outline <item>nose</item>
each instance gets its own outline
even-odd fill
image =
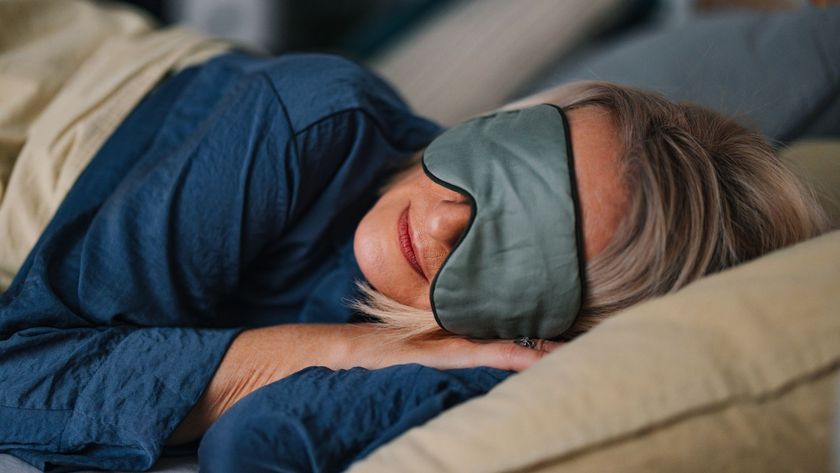
[[[437,203],[432,210],[426,222],[426,231],[428,235],[444,245],[448,251],[453,247],[465,229],[469,221],[471,214],[471,208],[469,203],[462,199],[456,201],[452,200],[443,200]]]

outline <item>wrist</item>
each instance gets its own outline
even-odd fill
[[[217,369],[208,383],[201,397],[182,421],[167,441],[167,445],[176,445],[193,441],[201,437],[207,429],[237,401],[255,389],[256,381],[255,376],[259,369],[243,370],[247,358],[246,349],[251,337],[245,330],[237,336],[231,343]]]

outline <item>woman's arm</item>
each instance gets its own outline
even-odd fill
[[[257,140],[238,139],[227,119],[246,130],[258,128],[280,140],[284,122],[270,119],[262,128],[257,119],[279,115],[279,106],[271,89],[241,86],[237,74],[224,74],[227,57],[198,69],[188,69],[161,84],[137,106],[100,150],[73,187],[8,290],[0,298],[0,448],[42,468],[48,464],[116,470],[148,469],[159,455],[165,440],[198,401],[239,328],[212,328],[207,325],[233,327],[244,324],[236,320],[219,323],[214,301],[235,289],[241,264],[258,251],[270,224],[282,224],[282,209],[274,211],[284,183],[266,182],[265,167],[282,154],[256,160]],[[241,246],[237,240],[242,235],[232,223],[260,230]],[[225,100],[235,100],[236,106],[228,115]]]
[[[559,345],[555,342],[543,341],[534,349],[524,348],[508,340],[496,341],[473,341],[457,337],[417,340],[400,338],[382,327],[370,324],[292,324],[253,329],[243,332],[233,341],[199,402],[177,428],[166,443],[173,445],[189,442],[199,438],[215,420],[242,398],[257,389],[310,366],[324,366],[334,370],[358,367],[374,369],[400,364],[417,363],[440,369],[448,369],[485,366],[506,370],[519,371],[526,368]]]
[[[199,467],[202,473],[237,472],[260,473],[346,471],[349,466],[410,429],[423,424],[448,409],[488,391],[508,377],[511,373],[490,368],[439,370],[414,364],[404,364],[376,370],[355,369],[334,371],[318,367],[308,368],[252,393],[234,406],[212,426],[202,438],[198,451]]]

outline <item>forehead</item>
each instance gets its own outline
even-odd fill
[[[604,249],[609,242],[624,214],[628,199],[628,192],[623,179],[621,161],[623,150],[618,129],[610,112],[600,107],[588,106],[566,112],[569,122],[572,148],[575,159],[575,170],[582,221],[585,257],[589,259]]]

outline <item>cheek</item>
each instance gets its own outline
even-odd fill
[[[388,205],[376,205],[360,222],[354,236],[354,253],[358,264],[367,281],[378,291],[400,303],[419,308],[430,308],[427,286],[418,284],[414,271],[408,264],[399,258],[404,258],[396,244],[396,213],[389,210]]]
[[[357,227],[354,238],[354,253],[358,264],[363,273],[370,283],[376,286],[376,282],[371,279],[379,279],[375,276],[386,266],[384,263],[384,255],[385,251],[382,239],[377,237],[376,213],[371,210],[362,220]]]

